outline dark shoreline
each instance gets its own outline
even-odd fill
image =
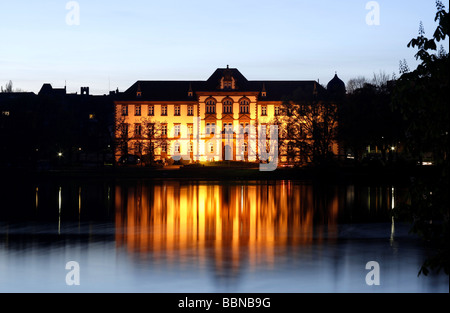
[[[425,167],[415,166],[417,167],[338,167],[306,168],[282,168],[269,172],[260,171],[259,168],[219,167],[191,167],[176,169],[160,169],[141,167],[112,167],[90,168],[71,168],[48,170],[43,171],[24,169],[0,169],[4,184],[6,179],[18,181],[25,179],[120,179],[170,180],[184,180],[224,181],[233,180],[296,180],[320,183],[362,183],[369,184],[373,183],[392,184],[410,184],[412,177],[428,179],[439,178],[442,169],[433,166]]]

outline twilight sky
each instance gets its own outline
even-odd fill
[[[369,25],[366,20],[377,13],[373,5],[367,9],[368,0],[319,1],[305,0],[158,0],[130,0],[126,1],[86,0],[76,1],[80,9],[78,15],[75,6],[66,6],[70,0],[17,0],[11,1],[1,0],[0,11],[0,86],[12,79],[14,87],[38,93],[43,83],[50,83],[56,88],[64,87],[66,81],[68,92],[79,92],[81,86],[89,86],[92,94],[104,94],[116,89],[125,90],[138,80],[206,80],[218,67],[237,67],[248,80],[318,80],[325,85],[332,79],[336,71],[344,82],[360,75],[371,79],[374,73],[398,74],[399,61],[406,59],[410,68],[415,70],[417,63],[414,57],[416,50],[407,48],[407,43],[418,34],[419,22],[423,22],[427,36],[431,37],[437,25],[434,21],[436,9],[434,0],[381,0],[376,2],[379,6],[379,25]],[[448,10],[449,0],[443,2]],[[448,52],[448,41],[443,45]],[[79,16],[79,25],[69,25],[77,22]]]

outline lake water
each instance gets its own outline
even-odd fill
[[[420,267],[430,252],[423,242],[408,233],[410,226],[391,219],[390,210],[406,199],[405,189],[390,185],[361,185],[327,186],[295,181],[243,181],[227,182],[123,180],[119,181],[55,179],[7,184],[0,191],[0,292],[120,292],[171,293],[344,293],[348,292],[367,293],[405,292],[424,293],[449,293],[449,281],[446,275],[417,276]],[[379,285],[368,285],[366,279],[375,268],[365,268],[370,260],[379,264]],[[79,267],[65,267],[74,260]]]

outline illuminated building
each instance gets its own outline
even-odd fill
[[[261,134],[266,134],[266,153],[271,151],[270,143],[279,139],[271,136],[270,128],[282,114],[283,100],[299,91],[307,95],[323,95],[328,93],[327,88],[332,92],[345,92],[345,85],[336,75],[326,88],[315,81],[249,81],[236,69],[227,67],[216,70],[207,81],[137,81],[115,101],[116,161],[126,154],[142,156],[150,151],[154,160],[182,159],[189,162],[204,161],[246,161],[250,162],[269,161],[267,156],[261,161],[262,138]],[[277,150],[280,162],[289,162],[286,151]],[[339,154],[339,145],[334,142],[332,150],[335,155]],[[155,128],[159,128],[156,138],[149,139],[149,133],[156,134]]]

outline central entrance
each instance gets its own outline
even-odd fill
[[[236,135],[233,131],[233,133],[229,133],[225,130],[222,134],[222,160],[225,161],[236,161]]]

